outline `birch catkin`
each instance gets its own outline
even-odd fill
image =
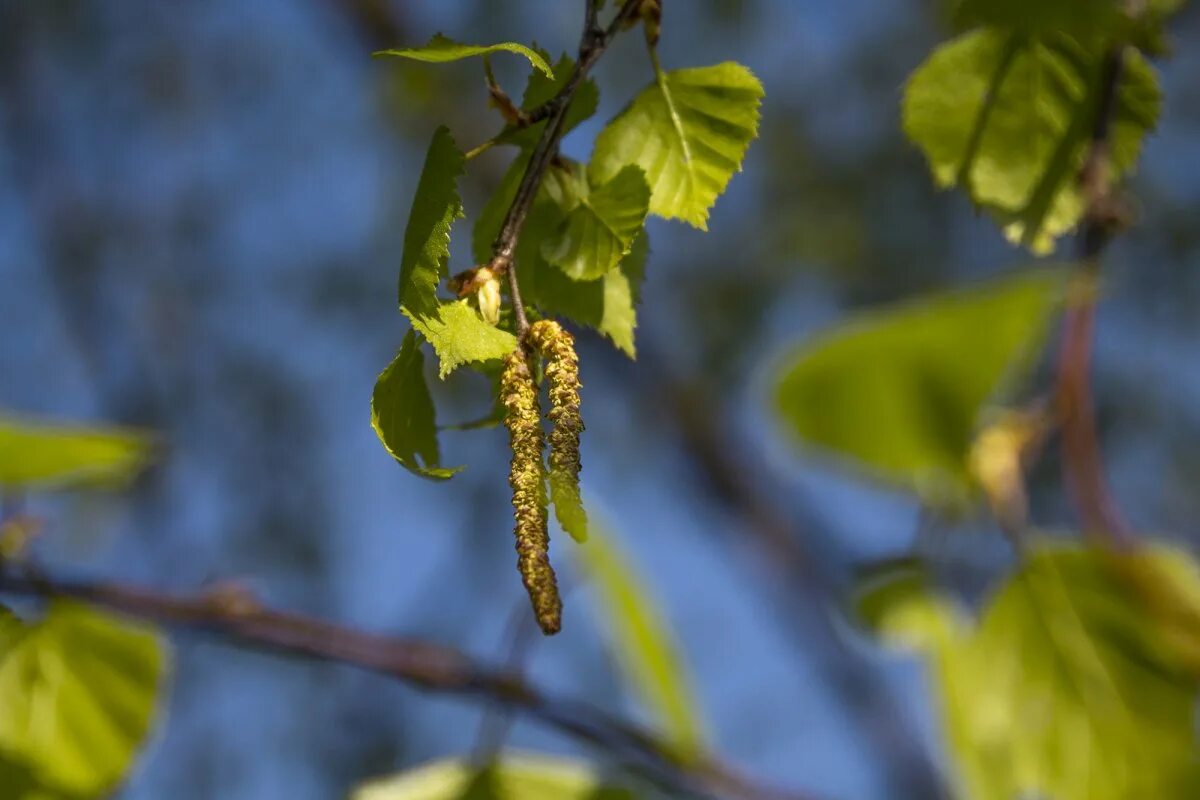
[[[501,393],[512,454],[509,479],[514,510],[516,549],[518,556],[518,568],[532,604],[539,626],[546,635],[557,633],[561,626],[561,603],[555,575],[548,556],[549,541],[543,453],[544,443],[537,387],[530,372],[524,351],[519,349],[507,356],[501,380]]]
[[[581,469],[580,437],[584,427],[580,410],[580,388],[578,359],[572,335],[553,320],[540,320],[529,327],[529,343],[540,352],[545,361],[545,373],[548,380],[551,409],[547,416],[554,425],[549,435],[550,492],[559,524],[576,540],[583,541],[587,536],[587,519],[580,496],[579,475]]]

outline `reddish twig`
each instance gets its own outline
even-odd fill
[[[1109,138],[1124,61],[1124,47],[1115,47],[1105,55],[1090,144],[1080,180],[1086,206],[1079,238],[1080,270],[1069,298],[1059,354],[1056,393],[1057,409],[1062,431],[1064,477],[1089,536],[1114,549],[1123,550],[1133,546],[1130,530],[1115,502],[1106,480],[1093,406],[1090,375],[1101,255],[1121,217],[1110,187]]]

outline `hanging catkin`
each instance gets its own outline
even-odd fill
[[[581,501],[579,485],[580,461],[580,437],[584,427],[580,411],[580,388],[578,359],[572,335],[553,320],[541,320],[530,326],[528,334],[530,344],[540,352],[545,362],[545,374],[549,382],[550,411],[547,416],[554,425],[550,433],[549,478],[551,499],[560,525],[577,541],[587,539],[587,518]]]
[[[519,349],[507,356],[501,380],[501,398],[506,411],[505,424],[509,432],[512,457],[509,480],[514,510],[516,547],[519,571],[530,598],[538,622],[545,635],[554,634],[560,630],[562,606],[555,575],[548,556],[549,541],[547,521],[547,504],[543,458],[544,439],[536,385],[530,372],[524,351]]]

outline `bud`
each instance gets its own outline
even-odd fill
[[[545,360],[545,373],[550,385],[549,394],[551,409],[547,415],[554,426],[549,436],[550,446],[550,489],[557,519],[564,530],[580,541],[586,539],[587,519],[580,497],[579,474],[581,470],[580,437],[584,427],[580,410],[580,388],[578,359],[572,335],[552,320],[541,320],[530,326],[529,343],[538,350]]]
[[[544,442],[537,388],[529,369],[525,353],[519,349],[506,357],[500,388],[512,453],[509,480],[514,508],[516,549],[518,556],[518,568],[531,601],[539,626],[546,635],[557,633],[561,626],[561,603],[555,575],[548,556],[549,541],[543,456]]]
[[[1028,501],[1025,482],[1025,466],[1044,438],[1047,427],[1045,416],[1040,407],[1028,410],[1010,410],[999,413],[976,435],[968,455],[968,468],[982,490],[997,519],[1006,531],[1019,532],[1025,528],[1028,515]]]
[[[500,282],[497,277],[491,277],[480,284],[476,291],[476,297],[481,315],[485,321],[494,326],[498,324],[500,316],[501,299]]]

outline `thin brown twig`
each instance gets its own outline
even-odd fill
[[[760,787],[713,759],[690,763],[650,732],[586,703],[554,698],[507,671],[484,666],[454,648],[410,638],[389,637],[357,630],[309,616],[266,608],[242,593],[212,592],[195,597],[184,597],[126,584],[52,578],[0,563],[0,595],[74,599],[103,607],[143,621],[213,633],[243,645],[352,666],[400,680],[429,691],[494,699],[626,762],[664,789],[724,797],[803,800],[804,795]]]
[[[1131,532],[1114,499],[1105,476],[1094,411],[1090,375],[1101,257],[1121,217],[1111,190],[1110,135],[1124,63],[1124,46],[1115,46],[1104,57],[1091,137],[1079,181],[1085,198],[1085,210],[1078,240],[1080,266],[1065,314],[1058,363],[1056,398],[1062,433],[1064,476],[1083,522],[1086,534],[1111,549],[1126,550],[1133,546]]]
[[[523,340],[529,328],[529,324],[520,291],[514,260],[520,236],[547,169],[555,156],[562,136],[566,115],[577,91],[589,71],[604,52],[617,33],[637,12],[641,0],[627,0],[607,28],[598,27],[598,0],[586,0],[585,22],[575,69],[563,87],[545,106],[546,127],[531,153],[527,167],[493,246],[493,258],[489,266],[494,270],[507,272],[518,337]]]

